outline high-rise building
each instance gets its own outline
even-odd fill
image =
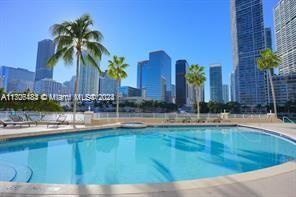
[[[221,64],[213,64],[211,65],[210,66],[210,100],[213,101],[221,103],[223,102],[222,91],[222,68]]]
[[[173,84],[172,83],[171,90],[171,102],[175,104],[176,102],[176,86]]]
[[[123,97],[140,97],[141,95],[141,91],[140,89],[128,86],[121,86],[119,92],[120,90],[120,95]]]
[[[48,79],[52,79],[53,77],[53,69],[48,67],[47,65],[48,61],[50,58],[55,52],[55,46],[53,41],[49,39],[45,39],[38,42],[38,46],[37,57],[35,73],[35,82],[39,80],[47,78]]]
[[[227,84],[223,84],[222,89],[223,103],[225,103],[229,102],[229,86]]]
[[[272,36],[271,29],[270,27],[266,27],[264,30],[264,38],[265,40],[264,41],[266,50],[268,48],[272,50],[273,49],[272,44]]]
[[[150,52],[148,61],[143,61],[138,63],[137,87],[141,89],[144,97],[148,99],[162,101],[171,102],[171,59],[164,51],[160,50],[161,51]]]
[[[271,28],[265,28],[264,33],[265,37],[264,35],[265,41],[265,49],[269,49],[268,48],[272,50],[273,46],[272,48],[272,37]],[[270,100],[271,96],[272,92],[271,94],[271,89],[269,80],[269,76],[267,72],[265,72],[266,89],[265,94],[266,92],[267,103],[271,103],[272,101]],[[274,71],[272,68],[271,71],[271,72],[273,76]]]
[[[116,80],[111,78],[107,75],[107,71],[106,71],[102,73],[102,75],[99,80],[99,93],[102,94],[112,94],[116,95],[117,91],[117,82]],[[119,85],[120,87],[120,84]]]
[[[235,99],[235,77],[234,72],[231,72],[230,77],[230,95],[231,97],[230,98],[232,102],[233,102],[237,101]]]
[[[262,4],[262,0],[231,0],[231,23],[232,37],[233,59],[233,69],[235,76],[235,100],[243,105],[254,106],[258,104],[266,104],[266,84],[264,76],[265,72],[261,71],[257,68],[257,58],[260,54],[260,51],[265,49],[264,36],[263,8]]]
[[[289,75],[277,75],[273,76],[273,81],[276,98],[276,102],[278,106],[285,106],[285,105],[288,101],[295,102],[296,102],[296,74],[291,74]],[[272,101],[272,95],[270,95],[270,101]]]
[[[65,81],[63,84],[68,88],[70,94],[74,95],[75,91],[75,84],[76,76],[72,76],[72,77],[69,81]]]
[[[279,75],[296,73],[296,0],[280,0],[274,8],[274,24],[275,28],[276,48],[277,52],[281,60],[281,64],[279,66]]]
[[[5,92],[23,92],[29,89],[29,90],[33,90],[34,80],[35,73],[25,69],[21,68],[16,68],[5,66],[1,66],[0,69],[0,77],[2,84],[2,86]]]
[[[42,79],[35,82],[35,92],[39,94],[48,94],[46,95],[55,94],[64,95],[69,94],[69,89],[63,84],[56,81],[52,79],[48,79],[44,78],[46,79]]]
[[[81,64],[80,67],[79,75],[79,79],[78,84],[79,82],[78,89],[78,93],[81,94],[98,94],[99,90],[99,73],[98,69],[93,66],[88,64],[86,65]]]
[[[187,72],[189,66],[186,60],[177,60],[176,62],[175,69],[176,77],[175,75],[176,87],[175,85],[176,91],[176,103],[178,106],[182,106],[186,105],[188,93],[188,84],[187,84],[185,76]]]

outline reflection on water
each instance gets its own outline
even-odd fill
[[[295,145],[282,139],[248,129],[235,127],[207,127],[203,128],[185,127],[159,128],[155,127],[139,130],[135,130],[119,129],[113,130],[112,135],[107,131],[92,132],[77,134],[35,138],[0,143],[0,160],[28,166],[34,171],[30,182],[37,183],[61,183],[84,184],[109,184],[132,183],[153,183],[218,176],[254,170],[279,164],[296,158],[296,152]]]

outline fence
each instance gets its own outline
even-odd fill
[[[182,114],[174,113],[119,113],[119,117],[120,119],[135,118],[142,118],[165,119],[173,118],[177,119],[188,118],[188,117],[192,118],[196,118],[198,114],[186,113]],[[16,112],[2,111],[4,112],[0,112],[0,119],[7,119],[11,113],[15,113],[22,116],[26,113],[37,118],[40,117],[44,117],[47,119],[52,119],[52,120],[56,119],[59,114],[65,114],[67,117],[67,121],[72,121],[73,119],[73,113],[71,112]],[[250,119],[248,118],[255,119],[265,119],[267,118],[267,114],[228,114],[228,118],[237,119],[235,118]],[[108,119],[117,118],[116,113],[112,112],[100,112],[98,113],[94,113],[94,118],[97,119]],[[205,119],[218,118],[222,117],[220,113],[213,114],[215,113],[206,113],[208,114],[201,113],[200,115],[200,119]],[[76,115],[76,120],[80,122],[85,120],[84,119],[84,113],[79,111]]]

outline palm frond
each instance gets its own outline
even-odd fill
[[[47,63],[48,67],[50,68],[54,67],[60,58],[63,57],[63,56],[65,52],[65,50],[66,52],[68,48],[66,47],[64,48],[63,48],[59,50],[51,57],[49,59]]]

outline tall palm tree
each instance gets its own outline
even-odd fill
[[[272,78],[271,69],[278,67],[278,66],[280,63],[280,58],[276,55],[278,54],[273,53],[271,49],[267,49],[260,52],[260,57],[257,58],[257,65],[260,71],[261,70],[265,70],[267,71],[270,84],[272,93],[273,102],[274,112],[276,117],[277,117],[277,113],[276,100],[275,92],[273,83]]]
[[[199,66],[198,64],[194,64],[189,67],[189,72],[185,75],[187,82],[195,88],[196,97],[197,115],[198,119],[200,116],[200,108],[199,104],[200,100],[200,91],[201,87],[205,81],[206,79],[205,75],[204,68],[203,66]]]
[[[128,64],[124,63],[125,58],[123,57],[113,56],[113,60],[109,60],[108,70],[107,71],[107,75],[111,78],[115,79],[117,83],[116,101],[116,113],[117,119],[119,116],[119,88],[121,80],[127,77],[127,74],[125,70],[128,66]]]
[[[76,68],[75,91],[74,99],[73,118],[73,125],[75,128],[76,110],[78,89],[79,71],[80,61],[84,65],[88,64],[93,66],[98,69],[98,73],[101,73],[98,63],[101,58],[103,54],[109,55],[108,51],[101,43],[103,36],[99,31],[93,30],[90,28],[93,24],[93,20],[91,18],[88,14],[84,14],[79,18],[73,21],[66,21],[59,24],[54,24],[50,29],[54,39],[56,46],[56,52],[48,61],[48,66],[52,67],[56,65],[59,59],[63,59],[66,65],[72,65],[74,57],[76,60]]]

